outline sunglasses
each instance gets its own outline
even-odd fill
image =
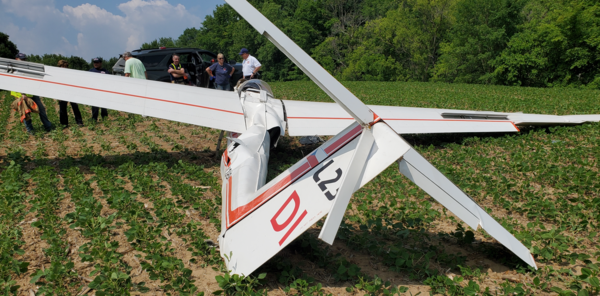
[[[218,60],[223,60],[225,58],[218,58]]]

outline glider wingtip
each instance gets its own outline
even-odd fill
[[[529,263],[531,267],[532,266],[535,270],[538,270],[538,268],[534,258],[532,254],[530,253],[531,258],[531,262]]]

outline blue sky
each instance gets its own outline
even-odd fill
[[[114,0],[92,1],[60,0],[0,0],[0,32],[7,33],[22,53],[37,54],[51,53],[80,56],[88,60],[97,56],[109,58],[125,51],[137,49],[142,43],[151,41],[160,37],[178,37],[186,27],[200,27],[206,15],[211,14],[217,5],[225,4],[225,0]]]

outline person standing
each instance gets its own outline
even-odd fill
[[[124,69],[125,76],[128,77],[136,78],[141,79],[147,79],[147,73],[145,67],[142,62],[138,59],[133,57],[131,53],[132,52],[125,52],[123,55],[123,59],[126,61]]]
[[[69,102],[65,101],[58,100],[59,106],[59,115],[61,126],[62,124],[64,128],[68,128],[68,117],[67,106]],[[81,114],[77,103],[70,102],[75,118],[76,122],[79,126],[83,126],[83,122]],[[64,60],[60,60],[58,63],[58,67],[64,68],[68,68],[68,62]]]
[[[88,71],[91,72],[103,74],[109,74],[107,70],[102,67],[102,62],[103,62],[102,58],[98,57],[93,59],[93,68],[92,68]],[[101,109],[100,111],[103,121],[108,117],[108,110],[105,108],[101,108],[93,106],[92,107],[92,121],[93,119],[96,123],[97,122],[99,113],[99,109]]]
[[[225,63],[224,55],[220,52],[217,57],[218,63],[215,63],[208,67],[206,70],[210,76],[210,80],[215,80],[215,88],[219,90],[230,90],[230,80],[235,70],[231,65]]]
[[[168,68],[168,72],[170,75],[171,83],[185,85],[186,83],[185,78],[185,70],[180,63],[180,56],[176,53],[172,55],[172,57],[173,63],[170,64]]]
[[[16,92],[11,91],[11,95],[17,98],[31,97],[37,106],[39,110],[39,116],[46,131],[50,132],[53,128],[53,125],[49,120],[47,116],[45,107],[41,101],[40,97],[27,94],[23,94]],[[27,132],[32,133],[34,130],[31,120],[24,120]],[[16,55],[15,59],[21,61],[27,61],[27,57],[24,53],[20,53]],[[18,73],[17,71],[13,73]]]
[[[261,65],[259,61],[254,57],[250,55],[248,50],[246,48],[242,48],[239,54],[243,59],[243,75],[245,80],[255,79],[257,76],[258,71],[261,69]]]

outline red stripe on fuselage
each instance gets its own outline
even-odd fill
[[[314,167],[318,165],[319,163],[319,162],[316,156],[314,155],[309,155],[307,158],[307,160],[311,167]]]
[[[324,149],[324,151],[327,155],[331,154],[333,150],[337,151],[339,147],[345,144],[356,137],[357,136],[362,132],[362,126],[358,125],[331,145]]]
[[[231,208],[231,200],[232,196],[231,191],[232,187],[231,176],[229,180],[229,190],[227,194],[227,228],[231,227],[249,214],[292,184],[317,165],[312,166],[305,157],[303,164],[298,168],[285,177],[247,204],[239,207],[232,211]],[[328,155],[323,160],[332,155],[359,135],[362,131],[362,127],[358,125],[343,136],[338,140],[326,148],[325,153]]]
[[[289,175],[285,177],[274,185],[258,196],[249,203],[239,207],[234,210],[231,210],[231,192],[228,192],[228,223],[227,228],[229,228],[260,206],[293,183],[294,182],[311,169],[311,167],[307,161],[299,168],[295,170]],[[230,188],[232,188],[230,180]]]

